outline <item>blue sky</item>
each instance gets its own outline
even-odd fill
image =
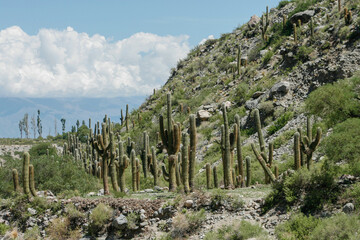
[[[2,1],[0,3],[0,20],[2,28],[6,28],[15,25],[19,26],[27,33],[32,35],[37,33],[42,28],[49,28],[62,30],[69,26],[80,32],[85,32],[90,35],[97,34],[116,40],[127,38],[138,32],[147,32],[159,35],[189,35],[190,47],[194,46],[204,38],[210,35],[218,37],[223,33],[232,31],[237,25],[247,22],[253,14],[261,15],[267,5],[274,7],[278,4],[279,0],[255,0],[251,1],[235,0],[214,1],[184,0],[180,1],[166,0],[73,0],[52,1],[44,0]]]
[[[215,1],[131,0],[20,0],[0,0],[0,102],[3,103],[0,109],[0,122],[4,123],[0,131],[0,137],[12,137],[19,136],[17,124],[25,113],[36,114],[37,108],[41,110],[45,132],[54,132],[54,120],[57,119],[59,127],[61,118],[67,119],[67,131],[78,119],[87,120],[91,116],[95,122],[105,114],[115,120],[119,120],[120,109],[130,102],[130,108],[136,108],[155,88],[159,88],[167,81],[171,68],[175,67],[178,61],[186,56],[189,50],[210,36],[217,38],[245,23],[255,14],[259,16],[265,11],[267,5],[271,8],[278,4],[278,0],[261,0],[247,1],[233,0]],[[95,98],[99,100],[88,101]]]

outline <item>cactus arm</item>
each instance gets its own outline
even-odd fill
[[[263,168],[265,172],[269,177],[272,182],[274,182],[276,179],[270,168],[268,167],[265,161],[261,155],[261,153],[260,155],[256,149],[255,145],[252,142],[251,146],[254,153],[257,159]]]

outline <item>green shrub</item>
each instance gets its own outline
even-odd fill
[[[215,231],[211,231],[206,234],[204,239],[207,240],[223,240],[254,239],[262,240],[263,239],[269,239],[265,230],[260,227],[262,226],[245,221],[241,221],[240,223],[231,225],[224,225],[217,230]]]
[[[34,145],[29,151],[29,152],[31,159],[34,158],[47,154],[47,150],[49,150],[49,154],[50,156],[57,155],[57,153],[55,147],[50,143],[39,143],[41,144]]]
[[[5,235],[5,233],[11,228],[9,226],[3,223],[0,223],[0,235]]]
[[[25,240],[40,240],[41,238],[40,234],[40,230],[38,226],[34,226],[34,227],[27,229],[26,230],[24,234],[23,240],[24,239]]]
[[[332,84],[327,84],[320,87],[311,93],[305,102],[306,104],[306,111],[313,115],[317,115],[324,119],[328,126],[330,127],[351,117],[360,117],[360,106],[359,101],[357,98],[360,93],[360,77],[357,73],[354,77],[348,79],[340,80]]]
[[[71,229],[70,222],[68,218],[61,217],[53,220],[51,224],[46,230],[47,233],[50,239],[59,240],[67,239],[70,240],[75,240],[80,238],[81,236],[81,230],[77,229]]]
[[[264,55],[262,62],[263,60],[263,65],[265,65],[269,63],[274,54],[274,52],[270,50]]]
[[[273,134],[285,126],[289,120],[293,118],[293,112],[286,112],[276,120],[274,124],[268,128],[268,134],[271,135]]]
[[[342,198],[351,200],[353,201],[355,205],[355,209],[356,209],[360,210],[360,183],[356,183],[346,190],[342,197]]]
[[[360,161],[360,150],[359,146],[360,138],[360,118],[351,118],[335,126],[333,132],[330,136],[325,139],[324,144],[324,149],[327,156],[330,160],[336,163],[343,161],[350,164],[354,164]]]
[[[314,166],[310,172],[305,167],[297,171],[292,175],[287,177],[282,181],[274,183],[272,192],[266,197],[264,206],[263,207],[263,211],[267,211],[273,207],[280,204],[288,207],[300,202],[302,203],[301,210],[304,213],[310,213],[317,210],[321,210],[325,203],[335,202],[339,194],[339,188],[334,180],[335,172],[326,161],[321,168]]]
[[[360,219],[358,215],[351,215],[339,214],[323,220],[317,225],[317,226],[311,234],[309,240],[334,240],[338,239],[345,240],[354,240],[359,239],[360,235],[359,229],[360,223]]]
[[[281,0],[283,1],[280,1],[277,8],[280,9],[287,5],[289,2],[290,4],[290,2],[286,0]]]
[[[319,220],[310,215],[309,217],[308,217],[301,213],[293,215],[292,215],[290,219],[287,221],[277,226],[276,229],[275,233],[279,240],[304,240],[308,239],[311,232],[315,229],[319,222]]]
[[[295,57],[298,61],[305,62],[309,60],[309,55],[315,50],[312,47],[302,46],[298,49],[296,56],[295,54]]]
[[[173,228],[170,234],[172,238],[178,238],[185,237],[186,235],[191,233],[198,229],[205,220],[206,216],[205,214],[206,214],[204,209],[201,209],[201,210],[197,212],[193,211],[186,213],[180,213],[174,218],[173,223]]]
[[[80,142],[85,143],[86,143],[89,138],[88,135],[89,137],[89,131],[90,131],[88,127],[89,126],[83,125],[82,125],[78,128],[77,133],[77,137],[78,137]]]
[[[96,208],[93,209],[91,213],[89,219],[90,217],[89,231],[90,235],[94,235],[101,230],[104,226],[110,219],[110,218],[112,215],[112,209],[108,206],[102,203],[99,203]]]
[[[247,95],[249,91],[249,85],[243,82],[241,82],[236,88],[234,96],[234,101],[239,104],[241,105],[242,104],[247,100]]]

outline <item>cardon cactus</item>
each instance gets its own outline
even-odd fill
[[[241,143],[240,123],[240,119],[239,115],[236,114],[235,116],[235,120],[237,125],[237,135],[236,148],[237,148],[238,172],[237,174],[241,176],[241,182],[242,182],[244,177],[243,162],[242,154]],[[242,185],[241,183],[240,185]]]
[[[271,164],[273,160],[273,145],[269,143],[269,157],[266,156],[265,151],[265,146],[264,139],[262,134],[260,117],[258,109],[255,109],[254,112],[255,121],[259,139],[260,147],[261,152],[259,153],[256,148],[254,143],[251,143],[251,146],[254,153],[257,159],[261,165],[264,170],[265,176],[265,182],[269,182],[269,179],[272,183],[273,182],[275,181],[275,177],[271,170]]]
[[[154,178],[154,186],[157,186],[158,184],[158,170],[156,154],[156,150],[154,146],[152,146],[151,149],[151,157],[152,155],[151,159],[150,170]]]
[[[104,188],[104,192],[105,196],[110,194],[109,190],[108,181],[108,170],[109,166],[111,163],[109,160],[113,161],[115,157],[114,156],[116,155],[115,148],[115,142],[113,133],[111,131],[111,122],[106,120],[106,117],[105,119],[106,121],[102,123],[102,126],[101,135],[99,134],[92,139],[92,145],[94,149],[95,149],[102,160],[102,175]],[[116,169],[115,172],[115,178],[112,177],[113,184],[116,180]]]
[[[210,189],[211,187],[211,166],[208,162],[206,165],[206,177],[207,189]]]
[[[168,159],[169,165],[169,191],[173,192],[176,191],[176,186],[177,188],[176,181],[176,172],[177,156],[175,155],[170,155]]]
[[[189,182],[189,157],[188,159],[189,153],[189,138],[187,133],[183,133],[182,138],[182,161],[181,160],[182,168],[182,172],[181,176],[183,185],[184,185],[184,189],[185,193],[189,193],[190,189]]]
[[[136,192],[137,190],[137,173],[136,156],[135,151],[133,148],[131,151],[130,158],[132,173],[132,186],[133,192]]]
[[[299,170],[301,167],[301,162],[300,145],[300,135],[297,131],[294,136],[294,164],[295,170]]]
[[[229,189],[233,187],[232,175],[231,166],[231,155],[230,150],[231,152],[230,146],[231,148],[230,140],[229,127],[226,109],[226,105],[224,103],[222,106],[223,117],[224,121],[224,125],[222,125],[221,132],[222,132],[221,136],[221,145],[223,160],[224,180],[224,188]]]
[[[307,158],[307,167],[310,171],[312,164],[312,157],[313,153],[317,148],[320,142],[321,138],[322,132],[321,128],[318,127],[316,136],[314,140],[312,140],[312,132],[311,121],[309,117],[307,119],[307,136],[303,137],[302,141],[301,142],[301,151],[306,154]]]
[[[141,165],[139,159],[136,159],[136,184],[137,190],[140,190],[140,170],[141,166],[139,165]]]
[[[180,164],[181,162],[182,157],[181,154],[182,156],[181,152],[178,152],[178,153],[177,157],[178,156],[176,165],[175,166],[176,178],[176,182],[177,186],[181,186],[182,182],[181,177],[181,172],[180,174],[181,168]]]
[[[148,158],[149,148],[148,150],[149,144],[149,139],[147,134],[148,133],[144,131],[143,136],[143,142],[142,159],[142,163],[144,178],[147,178],[148,162]]]
[[[29,170],[30,156],[28,152],[25,152],[23,156],[23,189],[25,194],[29,196],[30,194],[29,176]]]
[[[267,38],[266,35],[267,30],[269,26],[270,21],[269,18],[268,5],[266,8],[266,12],[265,17],[264,19],[264,15],[262,15],[260,25],[260,27],[262,35],[262,39],[265,40]]]
[[[194,191],[195,186],[194,182],[195,176],[195,170],[196,160],[195,162],[196,152],[197,137],[196,130],[196,119],[194,114],[190,114],[189,118],[189,122],[190,126],[189,129],[190,135],[189,158],[189,184],[191,191]]]
[[[31,193],[35,198],[37,195],[35,188],[34,172],[34,168],[32,164],[30,164],[29,167],[29,185]]]
[[[251,161],[250,157],[247,156],[245,159],[246,165],[247,176],[246,183],[246,187],[249,187],[251,183]]]
[[[128,107],[128,103],[126,106],[126,113],[125,118],[126,130],[128,133],[129,129],[129,118]]]
[[[214,184],[214,188],[218,188],[219,187],[218,184],[217,169],[217,168],[215,165],[213,168],[213,172]]]
[[[20,190],[18,175],[18,173],[17,169],[13,169],[12,171],[13,181],[14,187],[14,191],[19,192]]]

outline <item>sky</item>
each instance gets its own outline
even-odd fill
[[[171,68],[195,46],[205,39],[220,37],[222,33],[230,32],[238,26],[245,23],[255,14],[259,16],[265,11],[266,6],[275,7],[279,0],[228,1],[198,0],[194,1],[152,0],[64,0],[60,1],[38,0],[7,1],[0,0],[0,97],[53,98],[65,98],[69,97],[90,98],[146,96],[150,94],[154,88],[158,88],[166,82]]]

